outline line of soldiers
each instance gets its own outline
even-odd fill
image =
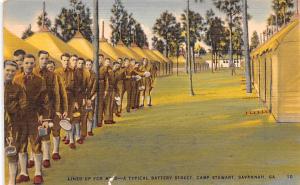
[[[55,62],[51,60],[48,52],[43,50],[39,51],[37,60],[33,54],[27,54],[22,50],[15,51],[13,60],[4,61],[4,69],[5,95],[4,93],[6,154],[8,158],[9,170],[9,185],[25,182],[29,181],[28,168],[35,168],[33,184],[43,184],[42,167],[47,168],[51,166],[50,159],[51,133],[53,147],[52,158],[56,162],[62,158],[59,153],[61,132],[61,121],[67,121],[70,125],[70,129],[62,140],[66,144],[72,149],[76,149],[76,144],[83,144],[87,136],[93,136],[93,129],[97,127],[101,127],[105,124],[115,124],[114,116],[120,117],[123,109],[123,101],[125,93],[127,94],[127,100],[126,111],[129,112],[144,107],[145,100],[148,106],[152,106],[151,93],[156,75],[157,67],[144,58],[142,62],[137,62],[133,59],[119,59],[114,62],[100,54],[99,56],[100,66],[99,70],[98,83],[96,80],[96,73],[92,70],[93,66],[93,60],[85,60],[76,55],[72,55],[65,53],[61,55],[61,61],[62,67],[57,67]],[[93,124],[95,110],[98,110],[98,123]],[[95,100],[98,100],[98,109],[95,109]],[[17,175],[18,163],[20,168],[18,177]],[[30,143],[30,150],[28,153],[28,143]]]

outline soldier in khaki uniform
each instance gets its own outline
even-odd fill
[[[48,70],[47,67],[48,62],[49,58],[49,53],[46,51],[41,50],[38,54],[39,66],[35,68],[33,72],[37,75],[45,79],[48,94],[50,111],[49,118],[53,121],[54,125],[51,129],[53,137],[53,142],[54,148],[58,151],[59,144],[60,140],[60,127],[59,123],[60,119],[62,119],[64,113],[60,113],[60,100],[59,87],[57,75],[55,73]],[[42,144],[43,156],[43,165],[46,169],[50,167],[50,133],[47,137],[43,138]],[[52,157],[56,160],[60,160],[60,156],[59,153],[54,153]],[[65,111],[64,115],[66,115]]]
[[[115,97],[120,96],[117,94],[119,94],[117,86],[117,75],[118,65],[114,65],[113,68],[110,59],[106,58],[108,59],[105,60],[104,67],[107,67],[107,74],[105,80],[105,102],[104,119],[104,123],[107,124],[114,124],[115,122],[113,118],[114,109],[115,103]]]
[[[85,60],[82,58],[78,58],[78,60],[75,71],[75,84],[74,82],[75,88],[75,96],[77,99],[78,104],[79,108],[78,109],[80,112],[80,118],[79,123],[75,122],[76,135],[76,139],[77,143],[82,144],[84,140],[87,135],[87,118],[86,103],[88,95],[88,91],[90,75],[89,71],[84,68],[85,64]]]
[[[135,73],[133,77],[132,75],[132,88],[131,103],[131,107],[133,110],[137,110],[139,107],[140,92],[139,87],[141,86],[142,78],[140,75],[142,75],[142,73],[139,68],[140,66],[140,64],[134,61],[132,61],[133,69]]]
[[[42,163],[41,139],[38,132],[38,128],[41,124],[43,119],[48,119],[49,111],[49,105],[46,84],[45,80],[41,77],[33,73],[33,69],[36,64],[34,55],[28,54],[24,58],[23,68],[24,72],[15,77],[15,83],[19,85],[25,89],[26,96],[28,101],[28,105],[24,111],[24,115],[22,119],[22,123],[24,127],[22,130],[22,134],[29,138],[30,143],[34,154],[35,166],[35,171],[34,184],[39,184],[43,183],[43,179],[41,169]],[[28,139],[25,139],[22,143],[25,147],[20,149],[19,158],[21,170],[20,176],[17,179],[17,183],[24,182],[28,181],[29,179],[26,167],[27,159],[27,154],[26,156]],[[43,125],[46,127],[48,125]]]
[[[68,104],[67,108],[69,109],[67,111],[68,119],[69,117],[72,123],[73,115],[73,111],[74,109],[78,109],[78,103],[76,102],[75,95],[75,87],[74,83],[75,81],[74,68],[73,70],[70,66],[70,56],[68,53],[64,53],[63,55],[62,53],[61,59],[62,67],[55,70],[55,73],[61,78],[63,82],[63,87],[64,85],[67,95],[67,100]],[[68,133],[68,137],[65,142],[65,144],[71,144],[69,145],[71,149],[75,149],[76,147],[73,136],[74,128],[73,124],[72,126],[72,132],[70,133]]]
[[[16,50],[13,54],[13,59],[18,65],[18,69],[17,74],[21,73],[23,72],[23,68],[22,64],[23,66],[24,57],[26,54],[26,52],[24,50],[20,49]]]
[[[93,66],[93,61],[89,59],[87,60],[86,61],[85,68],[89,71],[90,75],[88,87],[87,100],[87,106],[89,106],[94,107],[95,103],[96,93],[92,93],[93,89],[96,89],[97,82],[96,81],[96,74],[93,70],[92,68]],[[93,131],[93,125],[94,111],[91,111],[87,113],[87,128],[88,136],[92,136],[94,135],[92,129]]]
[[[65,87],[64,80],[61,76],[57,75],[56,74],[58,81],[59,88],[60,102],[60,113],[63,115],[59,116],[61,118],[59,119],[64,119],[68,117],[68,103],[67,92]],[[55,141],[54,144],[52,155],[53,153],[52,158],[54,160],[58,160],[60,159],[60,155],[56,155],[59,154],[59,142],[57,148],[55,145]],[[55,63],[53,60],[49,60],[47,65],[47,69],[50,71],[55,73],[56,64]]]
[[[17,170],[18,164],[17,165],[18,157],[18,153],[20,149],[26,146],[19,146],[24,143],[20,142],[27,139],[27,137],[24,138],[25,135],[21,135],[23,127],[22,122],[22,117],[25,109],[27,105],[26,95],[24,89],[19,85],[12,81],[18,69],[18,63],[11,61],[5,61],[4,66],[4,85],[5,89],[4,90],[4,118],[5,134],[4,132],[5,137],[9,143],[5,142],[6,144],[10,144],[16,148],[16,155],[8,157],[9,174],[9,178],[8,185],[15,185],[16,181]]]
[[[118,106],[116,103],[116,107],[114,111],[114,112],[117,117],[121,117],[122,109],[122,101],[123,99],[122,94],[124,91],[124,87],[125,71],[126,69],[124,67],[120,67],[122,66],[122,63],[118,63],[114,64],[117,65],[116,73],[117,77],[117,89],[119,93],[118,95],[120,96],[120,103]]]
[[[98,107],[98,122],[97,126],[100,127],[104,126],[103,125],[104,115],[104,109],[105,103],[104,105],[105,89],[105,79],[107,75],[107,66],[104,66],[102,63],[104,62],[103,59],[104,58],[102,54],[100,54],[99,57],[100,66],[99,73],[99,80],[98,84],[99,88]],[[98,93],[96,88],[92,90],[92,94]]]
[[[126,91],[127,97],[127,102],[126,111],[129,112],[130,112],[131,106],[132,84],[131,85],[132,77],[132,68],[131,68],[129,59],[126,58],[124,61],[124,75],[125,77],[123,81],[124,83],[124,88],[121,94],[122,103],[123,101],[124,94]]]
[[[150,73],[150,76],[144,77],[143,79],[143,83],[145,88],[142,92],[142,105],[140,106],[144,106],[145,97],[146,97],[148,106],[152,106],[151,92],[153,88],[154,79],[153,76],[154,75],[153,71],[153,67],[151,63],[145,58],[143,60],[143,65],[141,66],[141,70],[144,72]]]

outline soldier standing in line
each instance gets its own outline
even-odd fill
[[[35,58],[32,54],[27,54],[24,58],[23,66],[24,72],[20,74],[15,77],[15,83],[19,85],[25,89],[26,96],[28,101],[28,106],[26,107],[22,121],[24,127],[21,134],[23,138],[24,135],[26,139],[22,141],[22,146],[26,146],[20,150],[19,157],[21,171],[20,175],[17,179],[17,183],[25,182],[29,181],[29,177],[27,171],[27,155],[26,153],[27,151],[28,137],[30,142],[32,150],[34,152],[35,170],[34,184],[39,184],[43,183],[42,170],[41,172],[42,164],[41,136],[39,134],[39,130],[40,126],[47,128],[49,126],[43,123],[43,119],[47,119],[49,114],[49,105],[46,84],[45,80],[41,77],[33,73],[33,70],[36,64]]]
[[[99,80],[98,84],[99,88],[98,107],[98,122],[97,127],[102,127],[103,125],[104,116],[105,102],[104,104],[105,90],[106,86],[105,81],[107,73],[107,71],[108,67],[103,64],[104,60],[104,57],[101,53],[99,56],[100,67],[99,72]],[[91,94],[93,94],[97,93],[97,88],[93,89]]]
[[[61,55],[61,59],[62,67],[55,70],[55,73],[62,79],[67,95],[67,100],[68,104],[67,109],[68,107],[67,113],[68,117],[71,121],[72,123],[73,119],[73,113],[74,109],[78,109],[78,103],[76,102],[75,95],[75,87],[74,83],[75,79],[74,71],[70,66],[70,55],[67,53],[65,53]],[[65,141],[65,144],[71,144],[69,145],[71,149],[75,149],[76,147],[74,140],[73,134],[74,130],[74,125],[72,125],[72,131],[66,135],[68,136]],[[72,60],[76,59],[74,56]]]
[[[140,106],[144,106],[145,97],[146,97],[148,106],[152,106],[151,92],[153,88],[154,79],[153,78],[153,67],[151,63],[145,58],[143,60],[143,64],[141,68],[142,70],[143,71],[149,75],[145,75],[145,77],[143,79],[143,83],[145,88],[142,92],[142,105]]]
[[[86,101],[88,96],[88,92],[90,75],[89,71],[84,68],[85,64],[85,60],[82,58],[78,58],[77,66],[75,70],[75,75],[76,79],[75,84],[75,92],[76,90],[75,96],[79,105],[80,117],[80,121],[79,119],[80,124],[75,124],[76,128],[76,140],[78,144],[83,144],[84,139],[87,135],[87,116],[86,105],[87,107]]]
[[[107,124],[114,124],[115,122],[113,118],[114,109],[115,103],[115,97],[117,97],[119,93],[118,91],[117,84],[117,71],[120,66],[119,65],[116,61],[112,68],[111,62],[109,58],[108,57],[105,61],[104,66],[107,67],[107,75],[105,81],[105,102],[104,119],[104,123]]]
[[[9,178],[8,185],[15,185],[18,166],[17,161],[18,163],[18,153],[20,149],[26,146],[19,146],[23,143],[20,142],[28,138],[21,138],[22,136],[26,136],[21,134],[23,129],[22,119],[24,111],[27,105],[26,95],[24,89],[19,85],[13,82],[14,77],[17,72],[18,68],[18,64],[13,61],[5,61],[4,64],[4,127],[5,125],[4,133],[6,140],[7,138],[6,146],[10,145],[15,147],[15,154],[6,158],[8,158],[9,174]]]
[[[123,68],[125,75],[124,75],[125,77],[123,81],[124,85],[124,86],[123,90],[121,94],[121,102],[123,102],[124,93],[126,92],[127,96],[127,103],[126,110],[129,114],[131,107],[131,96],[132,92],[131,75],[132,72],[129,59],[127,58],[125,58],[124,63],[124,70]]]
[[[93,89],[96,89],[96,74],[93,70],[93,61],[89,59],[87,61],[86,59],[85,68],[89,71],[90,75],[89,73],[90,78],[89,79],[87,100],[86,104],[92,108],[94,107],[95,103],[96,93],[94,93],[92,94]],[[93,131],[93,124],[94,112],[95,111],[91,110],[87,113],[87,132],[88,136],[92,136],[94,135],[92,129]]]
[[[68,116],[68,101],[67,92],[65,86],[64,81],[61,76],[57,75],[56,74],[58,81],[59,88],[60,104],[60,113],[63,115],[59,118],[62,119],[66,119]],[[58,160],[60,159],[59,152],[59,143],[56,145],[54,141],[54,145],[52,155],[53,153],[52,158],[54,160]],[[47,69],[50,71],[55,73],[56,64],[55,63],[53,60],[49,60],[47,65]],[[66,137],[62,140],[65,142],[66,141]],[[61,121],[59,120],[53,120],[56,121]],[[60,140],[60,135],[59,138],[58,140]],[[56,123],[54,124],[58,124],[60,123]]]
[[[117,105],[117,107],[115,111],[115,115],[118,117],[121,117],[122,109],[122,104],[124,93],[123,94],[125,87],[124,82],[125,76],[125,72],[126,68],[125,70],[123,63],[124,64],[122,59],[119,59],[117,64],[116,62],[116,65],[118,65],[117,74],[117,86],[119,94],[120,100],[120,105]],[[120,61],[122,62],[119,62]]]
[[[13,54],[13,59],[18,65],[18,69],[17,74],[19,74],[23,72],[23,68],[22,64],[23,66],[24,57],[26,54],[26,52],[24,50],[20,49],[16,50]]]
[[[132,109],[135,110],[139,109],[139,103],[140,93],[140,89],[142,77],[142,73],[139,68],[140,68],[140,63],[136,62],[133,63],[135,63],[134,66],[132,61],[133,69],[136,74],[132,74],[134,75],[132,78],[132,98]]]
[[[59,121],[67,115],[67,112],[60,113],[60,106],[61,102],[59,88],[58,78],[56,74],[52,72],[47,69],[47,65],[49,60],[49,53],[46,51],[41,50],[38,54],[39,60],[39,68],[34,68],[34,73],[43,77],[46,82],[46,85],[48,94],[49,102],[50,114],[49,118],[53,121],[54,125],[51,129],[53,137],[53,141],[54,149],[59,152],[60,132],[61,127],[60,129]],[[43,166],[46,168],[50,167],[50,134],[45,138],[44,137],[42,143],[43,157]],[[52,157],[54,160],[58,160],[61,158],[58,152],[57,153],[53,153]]]

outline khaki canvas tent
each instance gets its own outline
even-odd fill
[[[125,54],[126,54],[127,58],[131,59],[135,59],[135,60],[140,62],[141,60],[142,62],[142,58],[144,57],[142,57],[130,49],[131,48],[126,47],[122,41],[119,41],[117,45],[116,44],[115,49]]]
[[[104,52],[106,53],[114,59],[112,60],[117,60],[119,58],[126,58],[127,56],[127,55],[120,51],[115,49],[111,44],[109,44],[105,38],[102,38],[100,41],[100,49]]]
[[[93,59],[93,45],[87,40],[86,40],[80,32],[77,32],[73,38],[68,42],[68,45],[72,47],[78,51],[79,52],[83,53],[85,58],[88,59]],[[100,50],[100,54],[103,54],[105,58],[107,58],[114,59],[106,53],[104,51]]]
[[[13,57],[13,53],[18,49],[22,49],[27,53],[34,54],[32,55],[37,55],[38,51],[38,49],[31,45],[27,43],[23,40],[19,38],[15,35],[9,31],[5,28],[4,29],[3,37],[4,39],[4,59],[7,60],[12,59]]]
[[[81,57],[84,57],[84,54],[83,54],[67,44],[63,41],[48,31],[44,30],[41,31],[36,33],[30,37],[25,40],[28,43],[34,46],[40,50],[44,50],[49,52],[50,56],[58,65],[59,66],[61,65],[60,60],[61,55],[64,53],[75,54]]]
[[[159,65],[159,70],[160,74],[164,75],[168,73],[166,73],[167,67],[167,66],[165,62],[151,51],[148,47],[144,47],[143,50],[145,52],[150,56],[151,56],[152,60],[158,63],[156,64]]]
[[[252,67],[253,84],[258,93],[260,98],[270,110],[278,122],[300,122],[300,84],[300,71],[299,73],[300,65],[300,32],[299,19],[296,19],[283,28],[282,30],[275,34],[266,42],[251,53],[252,64],[251,69]]]
[[[171,68],[173,68],[173,64],[172,61],[162,54],[162,53],[155,49],[152,49],[152,52],[157,56],[163,61],[167,64],[168,67],[167,68],[169,74],[171,74],[173,69]]]

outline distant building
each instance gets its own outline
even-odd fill
[[[230,60],[228,59],[218,59],[217,62],[217,67],[220,68],[229,68],[230,66]],[[243,61],[240,59],[236,60],[238,59],[233,59],[233,60],[235,67],[240,68]],[[205,61],[209,64],[209,68],[213,67],[212,66],[212,62],[211,60],[207,60]],[[214,65],[215,68],[216,63],[215,65],[215,61],[213,65]]]

